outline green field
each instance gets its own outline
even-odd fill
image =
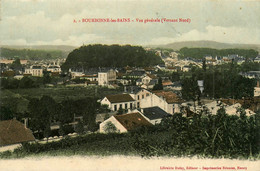
[[[109,94],[116,94],[120,92],[120,90],[118,89],[111,89],[104,87],[93,86],[83,87],[69,87],[61,86],[63,87],[51,88],[41,88],[19,89],[4,89],[0,90],[0,98],[1,106],[5,106],[9,108],[13,111],[16,111],[16,113],[23,113],[27,110],[27,106],[31,98],[40,98],[44,95],[51,96],[56,102],[60,102],[65,99],[71,99],[75,100],[87,97],[95,97],[99,99],[100,99]]]

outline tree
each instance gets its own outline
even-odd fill
[[[158,82],[153,88],[153,90],[163,90],[162,79],[163,78],[159,77]]]
[[[12,111],[8,108],[4,106],[0,106],[0,121],[12,119],[13,117]]]
[[[11,65],[10,68],[12,68],[14,70],[21,70],[22,68],[22,66],[20,62],[20,59],[15,59]]]
[[[105,124],[104,129],[105,133],[118,133],[119,131],[114,124],[110,121],[109,121]]]
[[[44,137],[48,138],[47,139],[47,143],[48,141],[48,139],[51,134],[51,131],[50,124],[47,124],[44,130]]]
[[[180,74],[177,72],[173,72],[171,76],[171,79],[173,82],[180,81]]]
[[[84,126],[82,122],[80,120],[75,127],[75,132],[79,134],[85,133],[84,132]]]
[[[117,112],[118,115],[119,113],[119,115],[124,113],[124,111],[121,106]]]
[[[34,86],[34,81],[29,77],[26,76],[22,78],[19,84],[19,87],[22,88],[33,88]]]
[[[182,91],[181,89],[182,94],[182,98],[186,100],[193,100],[195,102],[199,95],[200,95],[200,91],[196,80],[192,78],[184,78],[182,81]]]
[[[51,83],[52,80],[49,72],[44,71],[43,74],[43,84],[47,84]]]

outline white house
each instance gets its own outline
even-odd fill
[[[43,76],[43,68],[40,66],[32,66],[29,68],[25,69],[25,73],[23,74],[31,74],[33,76],[39,76],[39,77]]]
[[[111,84],[111,83],[116,81],[116,71],[112,69],[108,70],[98,72],[98,85],[105,86]]]
[[[51,65],[47,67],[47,71],[53,72],[57,72],[60,73],[61,71],[61,70],[60,66],[55,65]]]
[[[107,130],[108,124],[111,124],[115,126],[116,130],[116,132],[123,133],[132,130],[136,129],[143,126],[152,126],[152,125],[143,115],[138,112],[134,112],[136,113],[131,113],[119,115],[114,115],[100,124],[100,132],[103,133],[107,133]]]
[[[152,93],[149,91],[145,89],[142,89],[136,93],[134,97],[134,98],[136,101],[136,107],[139,108],[142,106],[140,104],[142,100],[143,99],[147,97],[151,96]]]
[[[105,97],[101,100],[101,104],[104,105],[108,105],[109,109],[113,111],[117,111],[121,108],[122,109],[134,109],[136,107],[136,103],[134,99],[131,95],[127,94],[119,94],[115,95],[109,95]]]
[[[165,91],[159,90],[161,91],[154,91],[150,94],[144,98],[140,100],[140,108],[144,108],[156,106],[160,107],[161,109],[170,114],[172,114],[180,112],[180,104],[182,101],[176,94],[170,91]]]

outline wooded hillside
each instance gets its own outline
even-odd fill
[[[142,47],[138,46],[133,46],[127,45],[123,46],[117,45],[102,45],[98,44],[96,45],[81,46],[81,47],[72,51],[69,55],[62,67],[65,70],[72,68],[83,68],[106,67],[114,67],[135,66],[140,67],[145,66],[149,66],[158,64],[163,62],[160,57],[155,55],[153,52],[149,52],[145,51]]]

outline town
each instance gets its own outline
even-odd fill
[[[242,123],[229,128],[222,128],[222,124],[227,122],[221,119],[226,118],[228,123],[233,124],[240,121],[244,116],[249,119],[245,121],[256,125],[254,129],[249,124],[251,131],[256,131],[259,127],[256,120],[260,110],[260,89],[259,85],[260,75],[260,56],[251,50],[226,50],[224,54],[221,50],[201,49],[200,53],[194,54],[195,48],[183,48],[178,51],[169,49],[147,48],[115,45],[111,46],[95,45],[90,45],[78,48],[69,53],[67,58],[59,56],[55,59],[48,53],[45,59],[30,58],[23,55],[17,56],[1,56],[1,92],[0,151],[5,152],[9,150],[14,151],[25,143],[42,145],[67,141],[66,137],[75,138],[86,136],[109,134],[118,134],[137,131],[140,135],[143,129],[163,129],[164,132],[170,130],[179,131],[194,129],[192,124],[186,124],[192,122],[198,124],[204,123],[209,124],[205,119],[212,119],[214,130],[204,128],[203,137],[220,142],[225,139],[224,130],[234,131]],[[258,145],[249,143],[250,149],[245,155],[258,154],[253,149]],[[235,138],[227,135],[231,147],[235,148]],[[150,154],[149,149],[141,150],[142,155]],[[257,141],[250,136],[248,142]],[[219,129],[223,129],[221,134],[216,137]],[[178,122],[179,127],[169,124]],[[120,58],[111,52],[118,52]],[[99,59],[98,55],[102,55],[105,59]],[[156,152],[157,147],[152,146]],[[196,128],[201,130],[201,125]],[[214,148],[214,153],[219,149]],[[147,55],[145,59],[142,55]],[[140,143],[140,139],[135,140]]]

